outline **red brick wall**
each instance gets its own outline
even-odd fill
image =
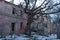
[[[19,34],[21,32],[23,33],[25,30],[27,26],[27,15],[25,14],[22,17],[19,16],[18,18],[17,16],[12,14],[12,6],[3,2],[0,2],[0,34],[9,34],[11,32],[11,23],[16,23],[16,25],[15,25],[15,31],[14,31],[16,34]],[[20,22],[23,22],[23,28],[20,30]],[[15,9],[19,10],[18,8]],[[6,25],[5,27],[4,25]],[[2,29],[3,31],[1,31]],[[7,25],[7,24],[9,24]],[[7,26],[9,26],[7,27]],[[6,30],[5,30],[6,29]]]

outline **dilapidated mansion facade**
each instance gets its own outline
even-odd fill
[[[24,13],[22,8],[18,8],[19,7],[13,4],[7,2],[4,2],[4,1],[0,1],[0,34],[4,35],[5,34],[5,35],[11,34],[13,31],[15,34],[19,34],[25,32],[27,28],[27,15]],[[51,23],[51,21],[48,18],[44,17],[44,19],[45,21],[42,22],[47,23],[47,25],[46,25],[47,27],[44,27],[44,31],[46,35],[47,33],[54,33],[54,31],[57,29],[55,28],[55,24],[54,27],[52,27],[53,23]],[[41,25],[38,25],[38,28],[42,30]],[[38,22],[38,23],[41,22],[40,20],[35,21]],[[35,23],[32,24],[35,27]],[[19,16],[19,15],[21,15]],[[15,9],[15,10],[14,9]],[[13,10],[14,10],[14,11]],[[20,10],[21,10],[21,11]],[[16,12],[15,12],[16,11]],[[22,12],[22,13],[21,12]],[[17,13],[17,14],[16,14]],[[23,14],[22,14],[23,13]],[[54,29],[54,30],[53,29]],[[53,31],[52,31],[53,30]]]
[[[14,33],[18,34],[22,32],[23,31],[24,32],[26,30],[22,30],[27,28],[24,28],[28,25],[26,25],[27,23],[26,14],[24,14],[22,15],[20,12],[19,9],[20,11],[20,9],[16,7],[17,12],[15,13],[19,13],[21,14],[18,15],[21,15],[21,16],[17,16],[18,14],[14,14],[13,11],[14,13],[13,8],[14,10],[13,5],[14,4],[9,5],[7,2],[1,1],[0,2],[0,34],[10,34],[13,30],[14,32]],[[21,9],[22,12],[24,10]],[[20,32],[20,30],[21,30],[21,31]]]

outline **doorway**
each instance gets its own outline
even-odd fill
[[[15,29],[15,23],[11,23],[11,29],[13,33]]]

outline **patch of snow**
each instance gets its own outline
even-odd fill
[[[34,32],[31,33],[32,35],[31,39],[30,37],[25,37],[28,36],[24,34],[20,34],[19,36],[14,34],[14,35],[11,36],[11,35],[6,36],[6,38],[0,38],[0,40],[8,39],[6,40],[10,39],[8,40],[14,40],[12,39],[17,40],[34,40],[32,39],[37,40],[57,40],[57,35],[55,34],[48,35],[48,37],[39,35]]]
[[[16,36],[15,40],[29,40],[31,38],[24,37],[27,35],[21,35],[17,37]]]
[[[57,35],[56,34],[53,34],[49,35],[48,39],[57,39]]]

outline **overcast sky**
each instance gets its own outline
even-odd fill
[[[23,0],[14,0],[14,4],[18,5],[19,3],[25,1]],[[38,6],[45,0],[38,0],[36,4]],[[12,0],[5,0],[9,2]]]
[[[14,4],[19,5],[17,4],[21,4],[19,3],[25,1],[23,0],[14,0]],[[40,6],[41,4],[44,0],[38,0],[36,4],[36,6]],[[59,4],[59,0],[53,0],[55,4],[56,3],[58,2]],[[5,0],[9,2],[13,0]]]

